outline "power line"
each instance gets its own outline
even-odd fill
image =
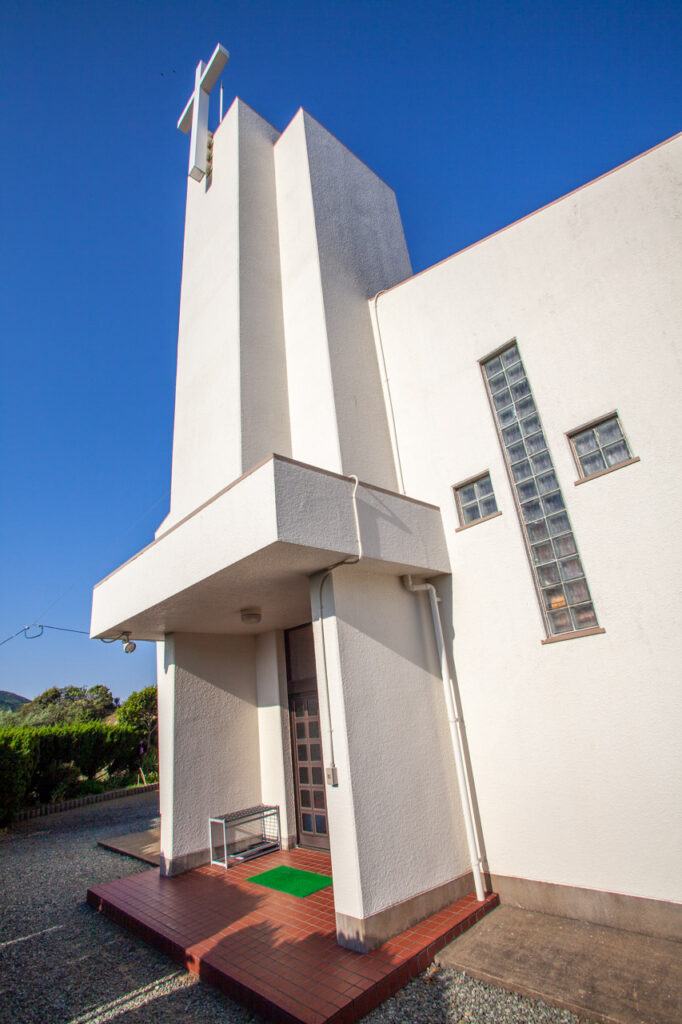
[[[25,627],[0,642],[0,646],[1,646],[23,633],[25,634],[26,630],[30,627]]]
[[[1,646],[20,635],[24,634],[24,638],[30,640],[40,638],[46,629],[75,633],[90,636],[89,631],[67,627],[63,627],[35,622],[33,622],[0,642]],[[41,632],[31,635],[28,631],[36,627]]]
[[[50,629],[69,632],[77,633],[89,636],[89,631],[82,630],[68,627],[62,627],[51,625],[38,623],[37,625],[42,629]],[[26,637],[31,639],[38,638],[36,637]]]
[[[80,634],[90,637],[89,631],[68,627],[62,627],[53,625],[34,622],[1,641],[0,646],[23,634],[25,639],[31,640],[40,638],[43,634],[45,629],[48,629],[73,633]],[[114,638],[92,638],[97,639],[104,643],[114,643],[130,635],[127,633],[121,633]],[[41,631],[35,634],[29,634],[29,630],[36,628]]]

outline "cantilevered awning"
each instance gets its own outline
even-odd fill
[[[173,632],[233,633],[261,631],[298,625],[309,617],[309,576],[346,557],[357,556],[358,546],[352,498],[354,480],[275,455],[216,495],[95,586],[93,597],[91,636],[106,638],[128,632],[136,639],[158,640]],[[365,570],[398,575],[409,573],[425,577],[451,571],[439,508],[361,482],[356,495]],[[240,609],[251,606],[261,607],[262,618],[256,629],[241,622]]]

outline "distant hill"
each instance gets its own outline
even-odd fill
[[[28,699],[8,691],[0,690],[0,710],[7,710],[14,711],[23,704],[28,703]]]

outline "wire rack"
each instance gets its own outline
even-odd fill
[[[272,805],[257,805],[252,807],[209,818],[209,835],[210,863],[229,868],[232,863],[239,863],[281,849],[281,839],[279,807]]]

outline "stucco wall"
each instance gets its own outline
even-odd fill
[[[91,625],[92,635],[118,636],[127,630],[138,639],[160,640],[166,633],[250,633],[298,625],[309,616],[308,575],[359,551],[354,506],[357,510],[366,565],[390,573],[440,573],[448,570],[449,560],[439,508],[363,485],[356,489],[353,481],[276,455],[227,488],[108,576],[94,588]],[[260,605],[263,614],[257,629],[241,621],[240,608]]]
[[[240,360],[242,472],[246,471],[273,452],[283,455],[291,454],[286,366],[285,357],[273,142],[278,138],[278,133],[247,106],[236,101],[239,105],[241,138],[239,161],[240,187],[240,315],[241,339]]]
[[[175,773],[174,738],[175,673],[174,668],[174,638],[170,633],[165,640],[156,642],[157,676],[158,730],[159,786],[159,798],[161,825],[160,848],[163,856],[168,860],[172,859],[173,845]]]
[[[679,814],[680,745],[679,636],[682,620],[679,583],[681,482],[677,441],[681,431],[680,378],[682,235],[680,213],[682,139],[677,138],[574,194],[401,285],[379,300],[379,315],[407,492],[442,506],[453,570],[451,603],[455,655],[490,868],[495,873],[668,900],[682,899],[679,869],[682,846]],[[517,339],[542,420],[604,634],[542,646],[544,631],[513,500],[477,361],[513,337]],[[565,432],[617,408],[638,463],[578,486]],[[455,482],[489,469],[502,516],[459,533],[451,487]]]
[[[381,386],[366,299],[412,273],[394,192],[307,113],[300,111],[275,145],[275,157],[292,448],[293,457],[335,471],[356,474],[386,488],[395,486],[387,422],[381,398]]]
[[[213,173],[199,183],[188,177],[179,328],[170,515],[160,529],[170,526],[273,451],[289,454],[290,448],[283,333],[273,148],[278,132],[241,101],[236,99],[214,135]]]
[[[208,817],[260,803],[261,797],[255,638],[248,636],[226,636],[178,633],[159,646],[159,706],[162,832],[161,837],[162,863],[189,866],[186,859],[208,847]]]
[[[361,920],[441,885],[470,870],[442,688],[426,599],[409,594],[397,578],[367,573],[360,566],[337,569],[324,585],[324,632],[335,757],[340,785],[327,790],[336,913]],[[319,612],[319,580],[311,584],[320,703],[326,703]],[[330,748],[323,728],[325,765],[330,763]]]
[[[294,457],[336,472],[342,472],[342,466],[328,353],[325,344],[326,328],[309,169],[306,146],[304,113],[300,110],[274,147],[284,322],[292,447]]]

